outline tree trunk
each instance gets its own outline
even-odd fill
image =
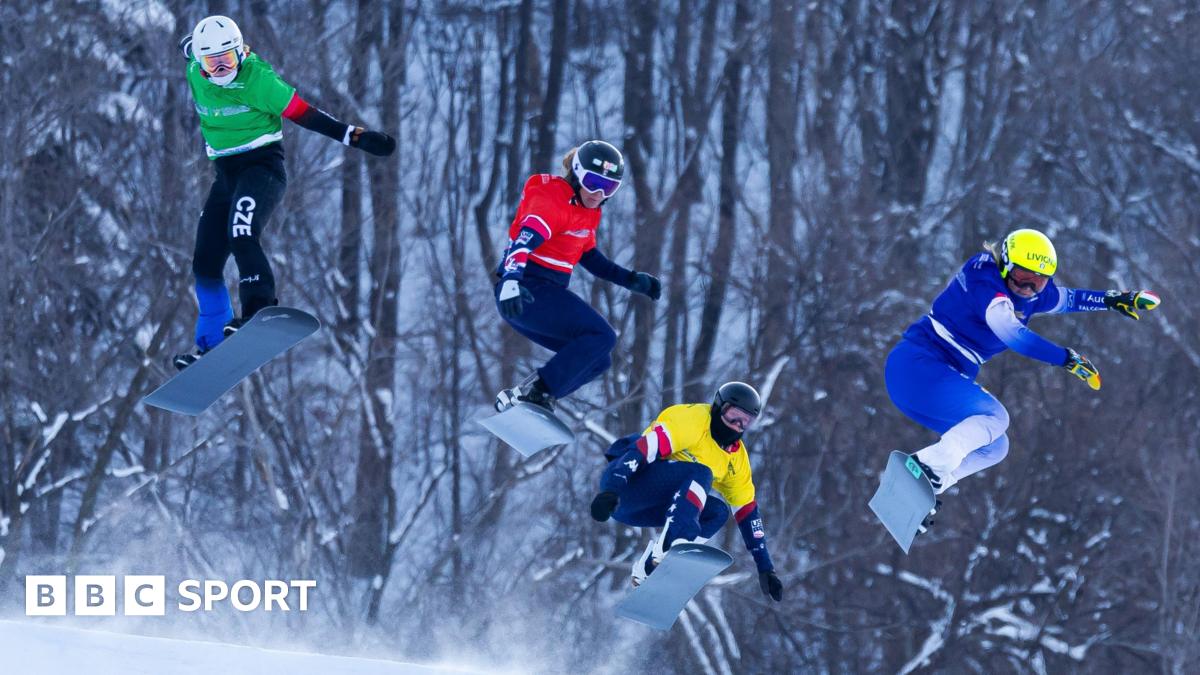
[[[722,105],[722,155],[720,165],[718,216],[718,232],[714,248],[706,260],[710,278],[701,315],[700,330],[689,369],[689,384],[685,388],[687,400],[701,401],[707,399],[713,384],[706,379],[710,367],[717,336],[721,328],[721,319],[728,285],[734,245],[736,221],[735,214],[738,190],[737,157],[740,142],[743,56],[747,29],[751,16],[750,0],[738,0],[735,10],[731,41],[734,46],[730,51],[724,69],[723,79],[726,87]]]

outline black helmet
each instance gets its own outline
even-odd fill
[[[731,404],[756,416],[760,415],[761,407],[761,398],[757,391],[751,386],[745,383],[737,381],[732,381],[724,384],[719,387],[714,396],[713,403],[714,409],[719,415],[727,404]]]
[[[619,186],[624,174],[624,161],[620,152],[612,145],[604,141],[590,140],[579,146],[571,159],[571,164],[568,179],[577,190],[581,185],[593,192],[601,190],[610,198]],[[589,177],[589,173],[594,175]]]

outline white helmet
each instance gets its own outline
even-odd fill
[[[241,32],[236,23],[230,18],[218,14],[202,19],[195,27],[192,33],[191,50],[194,57],[213,83],[222,86],[229,84],[236,78],[243,56],[243,40]]]

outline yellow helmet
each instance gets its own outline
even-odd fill
[[[1017,229],[1006,236],[1001,246],[999,263],[1001,277],[1006,278],[1014,266],[1048,277],[1053,276],[1057,268],[1057,257],[1055,249],[1049,238],[1039,231],[1032,229]]]

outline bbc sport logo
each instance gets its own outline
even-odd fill
[[[174,606],[181,612],[212,611],[224,601],[240,612],[266,611],[308,611],[308,592],[316,587],[316,580],[264,580],[261,584],[255,580],[239,580],[230,585],[221,580],[185,579],[175,586],[179,599]],[[71,604],[74,616],[116,616],[118,603],[117,577],[112,575],[74,575],[73,580],[73,603],[68,602],[68,577],[64,575],[28,575],[25,582],[26,616],[66,616]],[[161,575],[126,575],[121,577],[122,594],[121,611],[124,616],[165,616],[167,607],[166,578]]]

